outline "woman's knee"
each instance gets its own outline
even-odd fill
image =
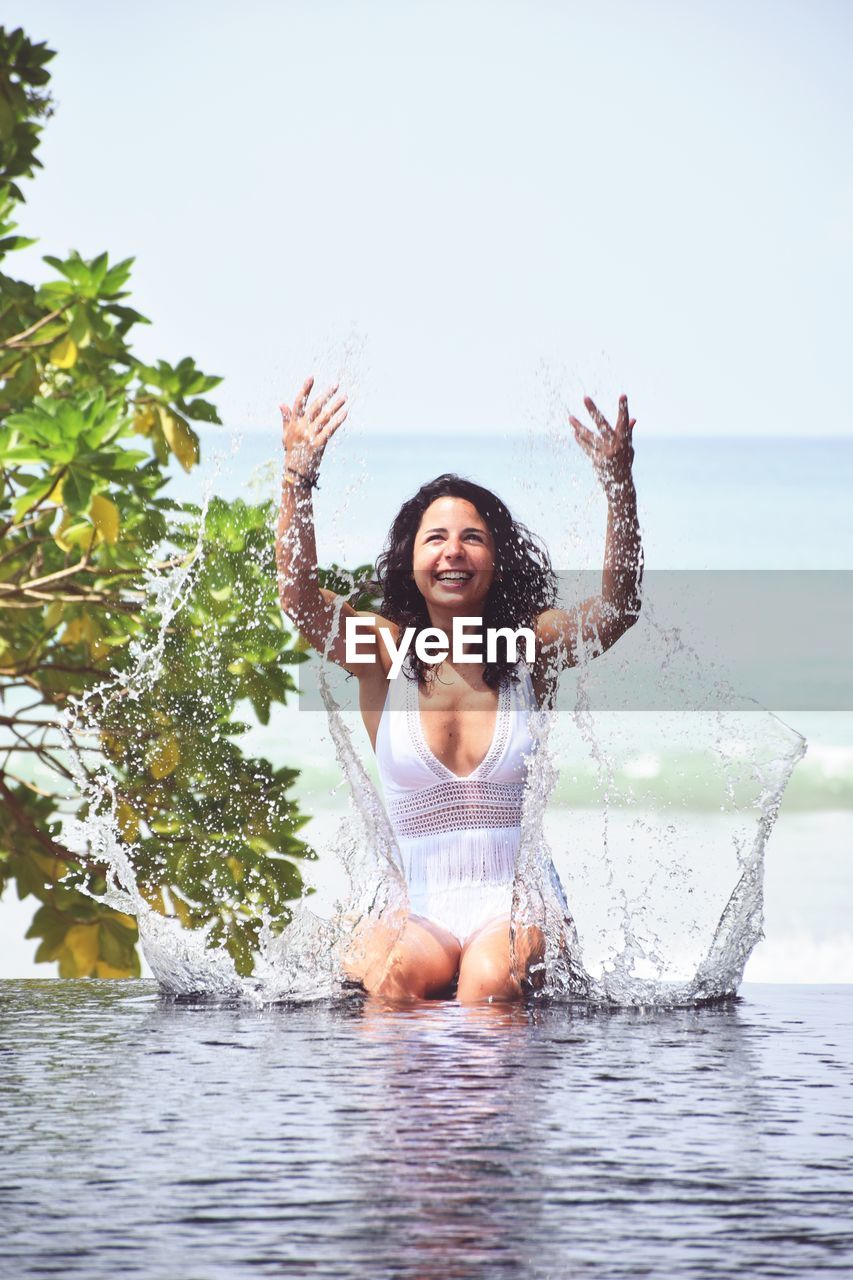
[[[509,922],[503,925],[481,930],[468,943],[463,951],[460,964],[457,997],[460,1003],[471,1003],[488,999],[515,999],[522,993],[512,971]]]
[[[451,993],[458,972],[461,948],[455,936],[433,922],[420,917],[410,916],[399,938],[387,956],[387,963],[381,967],[381,973],[375,969],[365,982],[366,989],[371,993],[394,999],[429,999]]]
[[[514,947],[509,919],[492,921],[475,933],[464,948],[460,964],[457,998],[463,1004],[488,999],[518,999],[523,993],[521,980],[534,975],[544,954],[544,939],[539,928],[522,927],[515,930]]]

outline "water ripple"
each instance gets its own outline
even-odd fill
[[[853,1166],[853,1026],[849,988],[746,987],[741,1001],[698,1009],[595,1011],[580,1006],[463,1008],[450,1002],[401,1009],[371,1001],[265,1008],[160,999],[152,984],[49,981],[0,984],[0,1116],[3,1138],[4,1275],[106,1278],[121,1274],[160,1277],[316,1276],[321,1277],[608,1277],[801,1277],[853,1271],[850,1195]]]

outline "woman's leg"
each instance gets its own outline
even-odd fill
[[[357,961],[351,961],[346,967],[350,975],[360,981],[368,993],[392,999],[410,1000],[435,998],[451,994],[459,967],[461,948],[459,941],[449,930],[429,919],[410,914],[400,936],[392,943],[388,930],[379,924],[371,931]]]
[[[467,938],[460,959],[457,998],[460,1003],[467,1004],[490,999],[503,1001],[520,999],[523,994],[520,981],[513,975],[510,924],[510,917],[505,915],[486,922]],[[531,965],[541,962],[545,951],[544,936],[536,926],[521,926],[516,929],[516,957],[520,973],[526,977]]]

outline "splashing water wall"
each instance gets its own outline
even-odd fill
[[[534,717],[535,752],[529,775],[513,909],[513,920],[543,924],[547,938],[545,995],[620,1004],[688,1003],[734,993],[762,927],[764,849],[791,771],[805,749],[802,737],[746,698],[739,698],[679,629],[677,611],[659,607],[647,593],[640,622],[608,655],[564,674],[557,709]],[[77,843],[110,869],[109,904],[137,917],[144,954],[163,989],[266,1001],[329,998],[347,990],[346,967],[370,927],[383,927],[390,947],[406,919],[406,892],[363,727],[344,674],[313,659],[301,668],[303,690],[313,682],[325,713],[328,741],[350,801],[335,838],[319,847],[318,873],[332,865],[346,872],[333,899],[315,911],[308,896],[297,902],[285,929],[264,907],[252,974],[242,976],[225,948],[210,941],[210,930],[184,928],[167,903],[155,908],[139,890],[133,843],[122,839],[110,774],[76,770],[76,782],[90,802],[88,819],[74,832]],[[555,566],[600,562],[604,504],[557,424],[556,393],[538,416],[554,423],[546,434],[530,434],[516,460],[527,509],[516,513],[547,543]],[[157,644],[134,653],[130,669],[112,687],[91,692],[72,709],[65,725],[71,755],[99,734],[106,708],[162,680],[171,623],[186,603],[205,556],[201,531],[194,550],[179,567],[150,579],[150,593],[161,620]],[[324,557],[323,513],[317,513],[321,559],[352,563],[347,550],[372,499],[368,444],[359,482],[347,465],[348,485],[334,519],[335,554]],[[549,874],[551,856],[564,883],[574,921],[567,923]],[[323,784],[305,798],[316,814],[329,805],[328,788]],[[581,581],[563,572],[564,604],[580,598]],[[485,465],[470,477],[503,492]],[[290,765],[300,764],[292,736],[280,748]],[[277,461],[266,470],[273,503],[278,484]],[[199,664],[197,695],[202,701],[209,672]],[[446,469],[438,444],[432,474]],[[333,447],[323,465],[327,475],[336,467]],[[408,484],[392,496],[398,505],[413,487]]]

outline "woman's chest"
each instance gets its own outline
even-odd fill
[[[420,730],[424,741],[431,754],[446,768],[458,776],[467,776],[485,761],[498,733],[502,698],[500,692],[489,688],[473,689],[461,682],[457,685],[434,685],[429,691],[415,690]]]
[[[529,678],[525,669],[518,680],[504,681],[498,690],[470,688],[463,690],[446,685],[434,694],[423,690],[415,679],[402,679],[390,687],[377,734],[376,751],[380,775],[387,792],[396,793],[435,788],[437,784],[474,783],[523,783],[536,744],[531,714],[534,704]]]

